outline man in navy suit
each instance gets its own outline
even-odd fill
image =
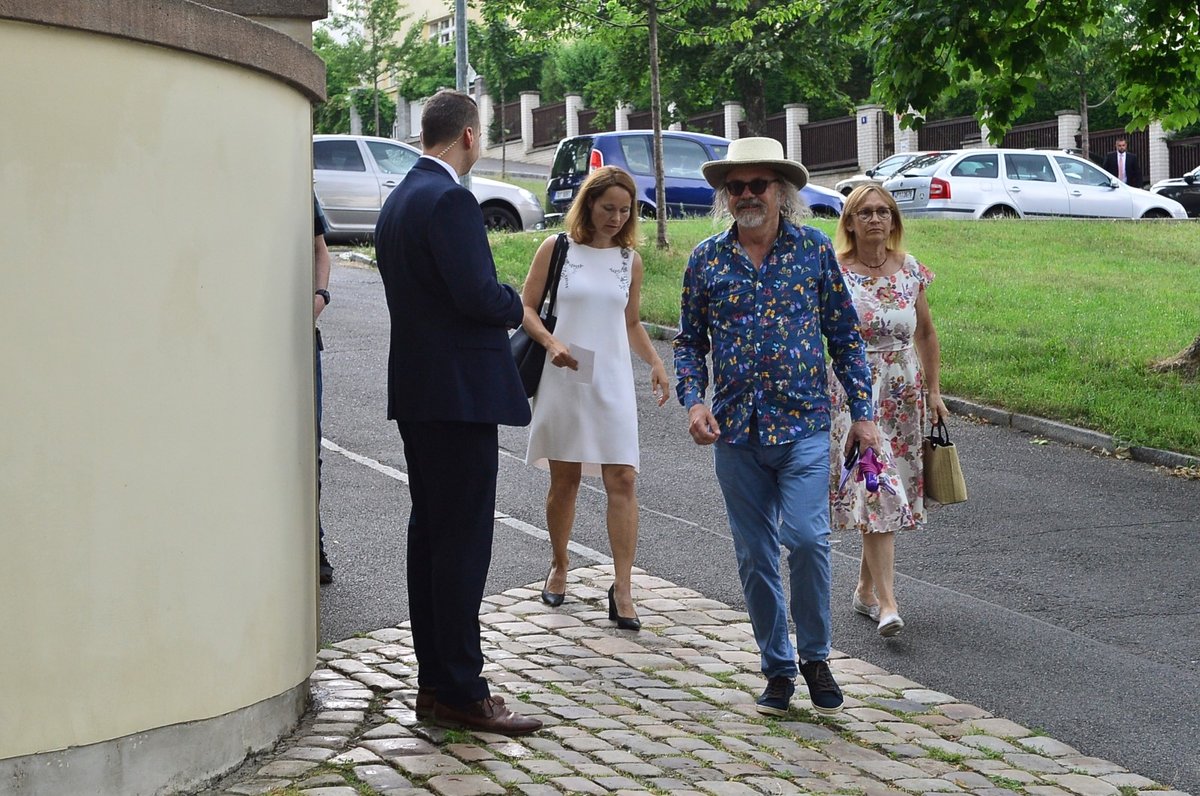
[[[508,346],[507,330],[520,324],[524,310],[519,292],[498,282],[480,207],[472,193],[458,182],[481,156],[479,113],[474,101],[463,92],[441,91],[426,102],[421,118],[423,154],[383,206],[375,232],[376,254],[392,320],[388,373],[388,418],[396,420],[404,445],[412,502],[408,528],[407,577],[413,641],[418,664],[417,716],[447,725],[518,736],[541,728],[541,721],[510,711],[501,697],[492,697],[481,673],[483,664],[478,616],[491,557],[498,464],[498,424],[524,426],[530,422],[530,409]]]
[[[1143,184],[1142,174],[1136,154],[1127,151],[1128,143],[1126,138],[1122,137],[1116,140],[1115,151],[1106,154],[1102,167],[1123,182],[1133,187],[1141,188]]]

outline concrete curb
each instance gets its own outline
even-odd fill
[[[1110,435],[1054,421],[1012,412],[949,396],[943,396],[948,407],[957,414],[969,415],[994,425],[1008,427],[1058,442],[1113,453],[1127,449],[1130,459],[1144,463],[1171,468],[1186,467],[1200,467],[1200,457],[1160,449],[1138,446],[1124,448]],[[667,326],[645,323],[644,325],[652,339],[671,340],[678,330]]]

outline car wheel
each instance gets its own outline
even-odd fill
[[[1012,218],[1014,219],[1019,217],[1017,213],[1013,208],[1006,206],[997,206],[988,209],[981,217],[985,219],[998,219],[1003,218],[1007,219]]]
[[[827,205],[816,205],[811,207],[813,215],[819,218],[833,219],[838,217],[839,214],[837,210]]]
[[[853,190],[853,187],[847,187],[841,189],[840,193],[844,196],[848,197]]]
[[[486,228],[490,231],[521,231],[522,227],[519,219],[515,213],[506,207],[498,205],[490,205],[482,208]]]
[[[1172,217],[1167,211],[1160,208],[1153,208],[1146,211],[1141,218],[1146,219],[1164,219]]]

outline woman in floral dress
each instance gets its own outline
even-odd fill
[[[842,453],[851,420],[844,391],[831,372],[832,418],[831,447],[831,525],[835,530],[856,529],[863,534],[858,584],[852,596],[852,610],[875,621],[882,636],[894,636],[904,627],[893,590],[895,532],[920,527],[925,523],[922,448],[924,429],[949,415],[939,387],[940,348],[924,289],[935,276],[903,249],[903,226],[898,207],[889,192],[876,183],[857,187],[847,199],[838,224],[835,242],[839,264],[855,305],[872,370],[875,416],[886,450],[876,452],[885,465],[879,491],[871,492],[853,475],[842,484]]]

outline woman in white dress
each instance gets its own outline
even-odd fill
[[[640,630],[632,596],[631,571],[636,551],[638,516],[635,483],[639,462],[637,412],[630,349],[651,366],[651,390],[660,407],[667,399],[669,386],[665,368],[640,321],[639,305],[643,268],[640,256],[633,248],[637,239],[636,188],[632,178],[618,167],[603,167],[594,171],[584,182],[564,221],[570,240],[558,288],[555,332],[551,334],[541,321],[537,304],[543,294],[556,235],[545,240],[535,255],[522,292],[525,306],[523,325],[529,335],[547,349],[546,363],[533,407],[527,462],[551,472],[545,512],[554,555],[541,597],[550,606],[559,606],[565,597],[569,559],[568,548],[582,475],[601,476],[606,491],[608,532],[614,564],[614,583],[608,594],[609,616],[621,629]]]

